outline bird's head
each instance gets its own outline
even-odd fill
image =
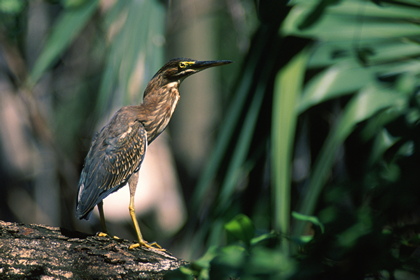
[[[191,59],[185,58],[174,58],[166,63],[153,77],[146,88],[143,99],[145,100],[149,97],[158,96],[166,93],[167,88],[178,88],[179,85],[184,79],[193,74],[201,71],[208,68],[228,64],[233,62],[228,60],[206,61],[199,61]]]
[[[228,60],[206,61],[199,61],[191,59],[185,58],[176,58],[171,60],[167,63],[155,74],[154,78],[159,77],[167,82],[180,81],[191,75],[199,72],[203,70],[211,67],[223,65],[228,64],[233,62]]]

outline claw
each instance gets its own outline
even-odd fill
[[[99,232],[98,231],[97,236],[102,237],[106,237],[108,236],[114,239],[118,240],[121,239],[117,236],[111,236],[108,234],[103,232]]]
[[[132,249],[137,248],[141,246],[143,246],[147,248],[156,250],[161,251],[166,251],[166,249],[162,248],[160,245],[155,242],[148,244],[150,243],[144,242],[140,242],[142,243],[136,243],[129,246],[129,249]]]

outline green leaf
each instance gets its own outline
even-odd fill
[[[335,156],[339,148],[348,136],[354,129],[356,124],[369,118],[383,109],[392,107],[397,110],[403,109],[406,105],[407,99],[403,96],[399,95],[392,91],[372,85],[365,87],[362,91],[352,98],[351,102],[346,106],[341,117],[337,122],[329,134],[317,158],[310,178],[306,195],[301,201],[297,212],[306,215],[312,215],[322,189],[330,173]],[[295,225],[294,235],[299,236],[303,234],[305,222],[300,222]]]
[[[234,129],[238,124],[240,115],[245,103],[248,94],[247,89],[250,88],[252,81],[252,73],[251,69],[255,66],[251,63],[256,63],[251,60],[245,68],[245,72],[236,93],[234,95],[234,99],[231,105],[227,111],[226,117],[224,119],[224,124],[222,127],[210,159],[203,173],[200,177],[195,190],[192,201],[194,211],[198,210],[201,203],[204,200],[208,190],[212,185],[211,183],[221,165],[221,162],[227,150],[230,139],[233,137]]]
[[[288,254],[285,254],[279,250],[272,249],[266,248],[261,246],[254,249],[252,253],[252,257],[250,259],[250,264],[248,264],[247,269],[252,272],[255,277],[254,279],[290,279],[289,277],[293,275],[296,270],[297,266],[295,259],[289,257]]]
[[[321,18],[324,13],[325,9],[330,5],[332,5],[337,3],[341,0],[322,0],[317,2],[317,4],[304,20],[301,24],[298,25],[299,29],[304,29],[310,27],[314,24]]]
[[[308,50],[304,50],[286,65],[277,76],[275,87],[273,105],[273,115],[271,140],[273,153],[272,158],[273,189],[274,197],[274,221],[275,229],[285,234],[289,233],[290,216],[291,184],[291,165],[294,146],[295,129],[298,116],[295,104],[300,94],[308,58]],[[282,243],[284,253],[289,250],[286,242]]]
[[[253,104],[253,108],[258,107],[254,103],[262,101],[262,96],[264,92],[267,81],[255,81],[254,76],[258,64],[260,53],[265,52],[264,45],[258,45],[256,51],[245,62],[239,83],[233,95],[232,101],[226,111],[226,114],[211,156],[208,163],[199,179],[193,195],[192,204],[193,212],[198,210],[202,201],[208,193],[210,188],[214,187],[213,182],[219,169],[223,164],[222,162],[228,150],[229,145],[232,138],[240,139],[234,133],[236,129],[244,121],[240,118],[243,110],[248,110],[245,106],[247,98],[254,94]],[[264,72],[268,72],[262,77],[269,77],[268,73],[273,64],[271,61],[265,65]],[[231,194],[231,185],[227,184],[228,188],[225,192],[227,200],[229,195]],[[256,92],[249,90],[254,88],[256,82],[260,83]],[[248,134],[253,132],[249,127],[243,126]],[[232,168],[228,171],[236,173],[236,170],[233,170],[233,163]],[[255,109],[252,109],[253,116],[254,115]],[[243,139],[244,142],[249,139]]]
[[[213,260],[214,258],[218,256],[218,247],[214,246],[211,246],[203,256],[191,264],[189,272],[191,272],[201,280],[205,280],[209,279],[210,264]]]
[[[12,14],[14,15],[19,13],[22,11],[26,4],[26,1],[20,0],[21,1],[11,0],[0,0],[0,12],[7,14]]]
[[[373,225],[372,217],[370,214],[370,209],[366,207],[362,207],[362,208],[358,210],[357,217],[357,221],[353,225],[342,232],[337,236],[337,240],[340,245],[344,247],[349,248],[354,246],[358,239],[372,231],[372,223]]]
[[[195,275],[195,271],[188,267],[183,266],[179,268],[180,272],[186,276],[182,277],[177,275],[177,276],[178,277],[174,278],[174,276],[171,276],[171,278],[166,278],[167,275],[165,275],[165,279],[181,279],[186,279],[190,280],[197,279],[193,276]]]
[[[216,246],[210,246],[210,247],[206,252],[204,255],[194,262],[194,266],[197,266],[203,268],[208,268],[210,267],[210,263],[218,254],[218,247]]]
[[[241,214],[237,215],[237,216],[227,223],[226,223],[224,227],[228,234],[232,236],[237,240],[241,241],[248,245],[251,243],[251,239],[254,237],[254,233],[255,229],[253,224],[251,220],[245,215]]]
[[[248,253],[245,249],[244,247],[236,245],[230,245],[222,248],[221,247],[220,253],[217,258],[217,260],[225,265],[226,265],[240,269],[244,264],[244,260],[245,260]]]
[[[334,65],[323,71],[312,79],[310,81],[305,88],[297,109],[300,113],[315,105],[343,95],[352,93],[371,81],[372,76],[369,71],[359,66],[354,62],[348,61]]]
[[[66,49],[72,42],[86,24],[96,10],[98,4],[98,0],[92,0],[85,3],[77,8],[66,9],[57,20],[44,46],[40,55],[36,61],[30,74],[28,84],[31,86],[35,85],[52,64],[56,62]]]
[[[374,40],[382,40],[386,38],[399,38],[405,36],[414,36],[419,34],[418,26],[415,23],[419,10],[401,5],[392,5],[392,8],[384,8],[367,1],[341,1],[339,5],[330,6],[325,11],[321,19],[317,18],[316,24],[310,24],[303,29],[299,29],[301,22],[306,22],[308,17],[310,18],[314,8],[318,1],[312,0],[305,1],[296,1],[298,4],[293,8],[283,26],[282,32],[299,36],[315,38],[319,40],[334,42],[338,40],[351,42],[357,40],[358,43],[367,42]],[[408,19],[401,21],[401,17]],[[368,23],[364,23],[369,19]]]
[[[221,187],[219,203],[223,208],[220,208],[221,213],[225,208],[225,206],[231,197],[234,191],[241,174],[245,160],[250,148],[252,137],[253,137],[259,114],[263,100],[266,84],[259,83],[255,92],[250,106],[245,117],[242,121],[240,133],[237,138],[237,143],[228,167],[226,177]]]
[[[268,233],[262,234],[251,239],[251,245],[256,245],[260,243],[261,242],[275,238],[278,238],[279,234],[278,234],[273,231]]]
[[[116,26],[121,26],[110,41],[109,50],[109,54],[106,61],[99,91],[99,99],[96,105],[96,111],[98,115],[102,115],[111,107],[137,103],[141,103],[141,89],[143,89],[153,73],[163,64],[163,47],[161,43],[164,37],[164,10],[160,3],[153,1],[118,1],[107,13],[107,19],[104,23],[106,29],[112,29]]]
[[[297,220],[309,222],[319,227],[320,228],[322,233],[323,233],[325,229],[324,230],[324,225],[320,222],[318,218],[315,216],[304,215],[294,211],[292,213],[293,218],[297,219]]]

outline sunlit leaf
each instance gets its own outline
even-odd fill
[[[402,6],[394,6],[387,8],[381,7],[369,1],[341,1],[339,5],[333,5],[327,8],[321,18],[313,25],[303,30],[298,28],[300,22],[304,22],[311,13],[314,6],[317,1],[295,1],[300,4],[295,6],[285,23],[283,30],[285,32],[301,36],[315,37],[319,40],[332,41],[342,40],[345,41],[355,41],[358,43],[371,41],[377,39],[396,38],[413,36],[419,33],[417,26],[412,22],[408,20],[401,20],[402,17],[415,19],[418,15],[418,10]]]
[[[298,114],[295,105],[301,92],[308,56],[307,50],[304,50],[289,63],[278,75],[275,88],[275,93],[273,102],[272,141],[272,164],[274,203],[274,221],[275,229],[286,234],[289,232],[290,216],[291,184],[291,170],[292,154],[294,142],[295,130]],[[286,245],[286,241],[282,244]]]
[[[237,216],[227,223],[226,223],[224,227],[228,234],[232,236],[236,239],[245,243],[246,244],[250,244],[251,240],[254,236],[254,233],[255,229],[253,224],[251,220],[246,216],[242,214],[237,215]]]
[[[352,93],[371,81],[372,77],[369,71],[352,62],[343,63],[337,64],[327,69],[319,74],[310,81],[305,88],[304,92],[300,101],[298,104],[298,111],[302,112],[310,107],[345,94],[349,94]]]

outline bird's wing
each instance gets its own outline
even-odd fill
[[[147,133],[142,123],[138,121],[132,121],[127,123],[115,122],[111,121],[108,125],[103,128],[92,143],[90,150],[85,160],[85,164],[81,174],[79,184],[76,213],[79,219],[85,218],[87,219],[90,213],[99,202],[111,193],[117,190],[126,184],[131,175],[138,170],[143,160],[146,151],[147,143]]]

